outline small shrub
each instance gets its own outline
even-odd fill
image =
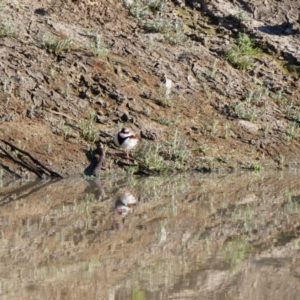
[[[251,169],[256,172],[260,172],[263,171],[263,164],[262,166],[261,162],[255,162],[250,166],[250,170]]]
[[[225,123],[223,126],[225,133],[224,138],[227,139],[230,133],[231,127],[232,126],[228,123]]]
[[[172,119],[165,117],[160,117],[157,119],[157,122],[161,123],[160,124],[169,126],[172,125],[173,122]]]
[[[190,152],[187,144],[186,141],[181,139],[178,134],[178,130],[176,128],[171,138],[167,143],[165,149],[168,154],[176,159],[181,165],[180,169],[181,168],[183,163],[191,156],[191,152]]]
[[[141,18],[148,15],[149,13],[159,11],[163,11],[165,7],[166,2],[163,0],[132,0],[134,1],[125,0],[124,2],[126,7],[128,8],[131,14],[132,15],[137,18]]]
[[[2,23],[0,25],[0,37],[13,37],[17,36],[17,33],[14,24],[13,24],[11,19],[9,19]]]
[[[55,68],[51,67],[49,70],[49,74],[51,78],[54,78],[55,77],[57,72]]]
[[[295,122],[290,122],[288,127],[286,131],[286,136],[287,134],[288,139],[296,139],[298,136],[297,128],[298,130],[297,123]]]
[[[6,1],[4,0],[0,0],[0,15],[2,18],[2,14],[6,11]]]
[[[57,54],[58,54],[62,52],[67,51],[70,47],[72,43],[72,39],[70,38],[62,39],[56,36],[51,34],[52,35],[43,35],[42,40],[42,47],[48,50],[48,51],[52,51]]]
[[[46,149],[48,154],[52,153],[52,151],[53,147],[51,143],[48,143]]]
[[[165,117],[159,117],[157,120],[160,124],[169,126],[171,125],[175,125],[175,126],[179,124],[180,120],[180,116],[181,117],[179,114],[171,118]]]
[[[144,142],[139,150],[139,154],[142,160],[148,168],[157,170],[161,172],[165,172],[168,168],[168,164],[167,163],[164,159],[162,155],[162,144],[158,143],[156,143]]]
[[[234,18],[237,20],[242,22],[248,20],[248,16],[246,11],[243,10],[238,13],[234,15]]]
[[[161,17],[159,17],[152,19],[148,19],[142,23],[143,28],[148,32],[165,34],[164,35],[164,41],[167,43],[174,45],[181,43],[186,39],[183,28],[183,24],[180,20],[176,19],[174,20]]]
[[[159,11],[160,12],[164,11],[166,4],[166,0],[147,0],[144,2],[146,2],[150,10],[153,12]]]
[[[250,121],[256,120],[259,116],[259,112],[257,108],[250,103],[249,101],[244,101],[246,102],[239,102],[234,106],[234,110],[238,117],[238,118]]]
[[[260,117],[264,115],[265,111],[264,107],[260,108],[257,107],[257,105],[262,98],[261,98],[260,94],[255,91],[250,90],[247,95],[245,101],[239,102],[234,105],[234,110],[238,117],[239,118],[250,121],[256,120]]]
[[[91,50],[94,55],[98,57],[106,57],[109,53],[109,49],[108,49],[104,47],[103,46],[102,42],[99,36],[97,35],[95,35],[92,40],[91,46]]]
[[[150,12],[149,7],[146,5],[145,5],[144,1],[140,0],[135,0],[130,4],[131,1],[125,1],[125,4],[129,10],[130,14],[135,17],[137,18],[141,18],[149,14]]]
[[[154,169],[158,171],[163,173],[177,169],[183,169],[186,162],[190,157],[191,153],[187,146],[186,141],[179,138],[178,131],[175,129],[174,133],[169,140],[164,143],[155,143],[145,142],[139,150],[139,155],[147,167]]]
[[[82,119],[80,119],[79,124],[80,124],[81,132],[82,137],[87,141],[91,142],[95,142],[99,134],[98,130],[94,129],[93,126],[96,114],[93,110],[92,112],[90,112],[89,118],[88,120]]]
[[[69,140],[67,139],[72,135],[72,131],[73,132],[71,127],[67,126],[64,126],[62,130],[63,131],[63,135],[65,140]]]
[[[172,21],[173,20],[162,18],[163,17],[158,17],[158,18],[146,20],[147,21],[143,22],[143,28],[148,32],[156,33],[160,33],[164,34],[169,32],[172,31],[173,26]]]
[[[239,33],[238,38],[234,41],[231,44],[229,48],[225,51],[225,55],[228,60],[237,68],[242,70],[246,70],[252,66],[253,62],[253,58],[257,56],[261,51],[261,50],[255,47],[255,43],[250,38],[247,34],[243,33]]]
[[[165,42],[170,44],[173,45],[179,44],[185,41],[186,39],[186,37],[184,33],[183,24],[180,20],[176,19],[175,20],[172,25],[172,29],[165,33]]]

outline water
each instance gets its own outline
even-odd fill
[[[75,178],[53,181],[21,181],[3,182],[0,192],[0,299],[181,299],[298,299],[300,270],[300,221],[299,216],[300,194],[299,171],[279,172],[216,174],[201,174],[197,173],[163,177],[140,178],[112,175],[94,181]]]

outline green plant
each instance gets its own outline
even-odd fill
[[[181,118],[180,114],[175,115],[173,118],[163,117],[159,117],[157,120],[160,124],[169,126],[174,125],[178,125],[180,121],[180,116]]]
[[[151,49],[156,48],[157,44],[155,38],[151,35],[149,35],[148,38],[148,43],[147,41],[148,46],[148,50],[153,50]]]
[[[64,126],[62,130],[63,132],[64,139],[67,140],[70,135],[71,137],[72,132],[72,128],[68,126]]]
[[[288,138],[288,140],[297,138],[298,134],[297,129],[298,127],[296,122],[289,122],[289,126],[286,131],[286,134]]]
[[[186,141],[179,138],[179,134],[177,128],[176,128],[171,136],[171,137],[167,142],[165,149],[169,156],[173,158],[177,162],[176,166],[180,168],[182,168],[185,162],[191,155],[191,153],[188,148]]]
[[[128,0],[127,1],[125,0],[125,4],[127,8],[128,8],[131,15],[137,18],[140,18],[145,16],[149,14],[150,12],[149,8],[145,3],[145,1],[141,0],[136,0],[132,1]]]
[[[29,104],[27,111],[27,115],[29,118],[33,118],[35,115],[36,105],[34,103],[30,103],[32,104]]]
[[[218,159],[219,161],[224,163],[228,163],[230,159],[230,155],[226,154],[223,154],[219,156]]]
[[[267,135],[271,128],[270,124],[264,124],[263,129],[265,139]]]
[[[57,123],[55,127],[54,133],[61,135],[63,131],[63,128],[65,124],[65,120],[62,118],[60,118]]]
[[[56,76],[56,72],[57,72],[55,68],[51,67],[49,71],[49,74],[51,78],[54,78]]]
[[[263,169],[263,164],[262,166],[261,162],[255,162],[251,165],[250,169],[251,169],[256,172],[261,172]]]
[[[169,126],[173,124],[173,123],[172,119],[165,117],[159,117],[157,120],[157,122],[161,123],[160,124]]]
[[[282,92],[275,93],[273,93],[272,96],[277,102],[281,111],[288,117],[291,118],[293,118],[299,122],[300,120],[300,115],[299,106],[297,105],[295,105],[295,103],[294,99],[289,97],[285,94],[282,94]]]
[[[144,110],[146,116],[150,117],[151,113],[152,113],[152,109],[148,107],[145,107]]]
[[[210,135],[211,134],[213,136],[215,136],[216,135],[218,131],[217,126],[219,122],[219,121],[214,119],[213,122],[211,129]]]
[[[210,76],[213,80],[214,79],[218,70],[217,65],[218,65],[218,61],[219,61],[216,57],[213,62],[211,71]]]
[[[95,142],[99,134],[98,130],[94,129],[94,123],[96,115],[97,114],[93,111],[91,111],[89,115],[89,119],[88,120],[82,119],[80,119],[79,124],[80,124],[81,132],[82,137],[86,140],[91,142]]]
[[[206,96],[209,101],[212,97],[212,93],[210,87],[205,83],[203,83],[203,88]],[[200,80],[206,80],[204,77],[200,79],[200,77],[198,76],[196,77]]]
[[[49,35],[44,34],[41,42],[42,47],[49,51],[53,51],[54,53],[58,54],[62,52],[67,51],[70,47],[72,43],[72,38],[60,38],[56,36],[51,34]]]
[[[47,152],[49,155],[52,151],[52,145],[53,144],[49,143],[47,145]]]
[[[176,45],[181,43],[185,41],[186,39],[186,37],[184,33],[183,24],[181,20],[177,19],[176,19],[172,22],[173,24],[172,29],[166,32],[165,35],[165,42],[170,44],[172,45]]]
[[[167,2],[164,0],[125,0],[124,2],[125,6],[129,9],[129,11],[134,17],[139,18],[146,16],[152,12],[163,11]]]
[[[6,113],[2,115],[1,119],[3,122],[7,121],[11,121],[15,119],[16,115],[15,111],[11,111],[11,112]]]
[[[162,144],[158,143],[155,143],[145,142],[139,150],[139,153],[141,157],[141,159],[145,165],[151,169],[159,170],[161,172],[165,172],[168,168],[168,166],[162,155],[163,148]]]
[[[131,176],[135,174],[138,170],[138,166],[127,166],[126,168],[125,166],[126,173]]]
[[[21,140],[18,140],[17,145],[18,148],[22,150],[25,150],[25,146],[23,145]]]
[[[108,49],[103,46],[103,43],[99,34],[99,31],[97,30],[95,30],[92,35],[92,39],[91,43],[90,48],[94,56],[101,57],[106,57],[109,53],[109,49]]]
[[[225,133],[224,138],[227,139],[229,135],[231,129],[231,125],[229,123],[225,123],[223,126]]]
[[[0,15],[2,18],[2,14],[5,12],[6,8],[6,0],[0,0]]]
[[[238,13],[234,15],[234,18],[239,21],[246,21],[248,18],[247,12],[243,10]]]
[[[68,83],[66,83],[64,91],[65,96],[66,100],[68,100],[70,96],[70,84]]]
[[[279,166],[284,166],[285,162],[285,158],[283,154],[282,156],[281,153],[276,160]]]
[[[248,244],[244,237],[241,237],[237,236],[226,242],[223,246],[222,251],[222,255],[225,260],[229,262],[229,263],[232,269],[239,265],[239,263],[240,263],[247,258],[249,254],[253,251],[253,247],[252,246]]]
[[[173,27],[172,20],[161,17],[157,17],[153,19],[147,19],[147,20],[143,22],[143,27],[147,32],[160,33],[164,34],[169,32],[173,30]]]
[[[205,155],[206,153],[210,148],[208,145],[204,144],[205,145],[201,145],[199,149],[199,153],[200,152]]]
[[[10,83],[11,82],[9,77],[6,77],[3,81],[3,91],[6,93],[10,94],[11,90]]]
[[[231,44],[227,50],[225,50],[225,57],[237,68],[242,70],[246,70],[252,66],[253,62],[253,58],[257,57],[261,52],[261,50],[256,47],[254,41],[250,39],[250,38],[247,34],[243,33],[239,33],[238,38],[235,40],[231,42]]]
[[[238,117],[239,118],[250,121],[256,120],[258,117],[259,116],[258,111],[254,106],[252,106],[250,102],[239,102],[234,106],[234,110]]]
[[[141,157],[141,161],[150,169],[154,169],[162,173],[163,173],[177,169],[183,169],[186,162],[190,157],[191,153],[185,140],[181,139],[177,129],[175,129],[174,132],[168,140],[164,143],[156,143],[144,142],[138,151],[138,156]]]
[[[166,0],[144,0],[145,4],[146,2],[148,6],[150,10],[150,11],[155,12],[160,12],[164,11],[166,4]]]
[[[8,37],[12,37],[17,36],[17,32],[14,24],[13,24],[11,19],[7,19],[5,22],[0,24],[0,37],[4,37],[4,36]]]

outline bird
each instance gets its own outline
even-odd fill
[[[132,211],[133,207],[137,204],[137,200],[136,199],[129,191],[125,190],[126,191],[122,191],[115,196],[113,202],[114,200],[114,206],[115,208],[117,213],[121,215],[125,215]]]
[[[128,128],[122,128],[117,134],[114,138],[113,140],[116,146],[121,147],[119,148],[125,149],[127,158],[129,158],[129,153],[132,148],[135,147],[138,142],[138,139],[135,133]]]

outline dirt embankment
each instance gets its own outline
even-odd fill
[[[274,167],[295,166],[299,165],[299,77],[299,13],[294,2],[285,3],[270,1],[264,5],[257,1],[154,1],[95,1],[7,1],[2,0],[0,10],[2,17],[0,34],[1,124],[1,138],[27,151],[44,164],[63,175],[83,173],[90,163],[95,140],[100,140],[109,148],[105,169],[111,169],[121,158],[111,143],[112,137],[122,125],[130,127],[141,135],[141,141],[133,155],[152,169],[202,169],[261,168],[264,164]],[[8,167],[6,174],[12,171],[24,177],[29,169],[14,163],[2,150],[2,167]],[[172,81],[172,88],[167,90],[164,82],[165,76]],[[13,158],[21,154],[12,151]],[[2,149],[10,150],[1,144]]]

